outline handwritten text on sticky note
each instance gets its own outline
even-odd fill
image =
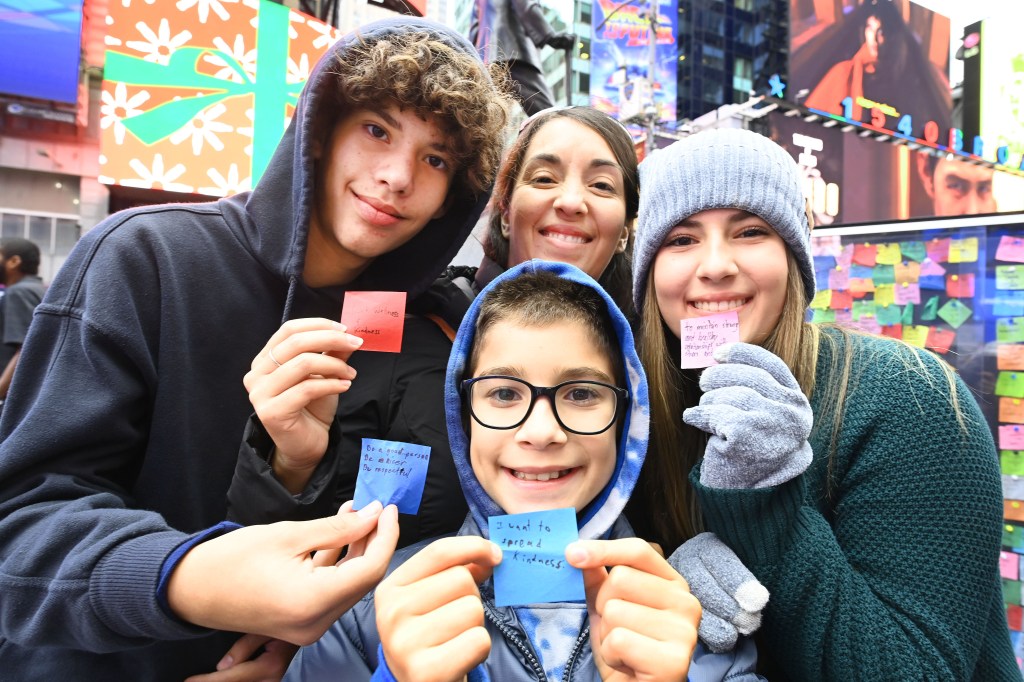
[[[723,344],[740,341],[738,315],[735,311],[721,314],[681,320],[681,368],[703,368],[717,364],[712,355],[717,348]]]
[[[384,292],[348,291],[345,295],[341,319],[342,324],[346,325],[348,332],[363,339],[363,344],[359,349],[366,351],[401,352],[406,302],[406,292]]]
[[[488,523],[490,539],[502,548],[502,562],[494,570],[495,602],[499,606],[576,601],[585,600],[582,572],[568,564],[565,555],[567,545],[579,539],[575,511],[572,507],[552,510],[490,517]]]
[[[377,499],[384,505],[395,504],[402,514],[417,514],[421,500],[428,467],[431,448],[427,446],[386,440],[363,438],[362,450],[354,495],[354,508],[358,510]]]

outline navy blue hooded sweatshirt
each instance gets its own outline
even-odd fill
[[[316,67],[265,175],[252,192],[210,203],[145,207],[114,214],[84,236],[54,280],[36,313],[0,423],[0,678],[21,680],[181,680],[191,674],[209,672],[238,636],[191,626],[169,613],[160,604],[156,592],[162,565],[176,548],[224,520],[242,430],[251,409],[241,380],[253,358],[285,319],[315,316],[339,318],[343,288],[309,289],[301,280],[314,187],[311,127],[331,66],[358,37],[343,38]],[[405,245],[377,259],[348,289],[407,291],[411,297],[427,288],[461,246],[487,201],[483,196],[456,204]],[[360,30],[363,36],[422,28],[465,53],[476,54],[469,42],[441,25],[403,17],[374,23]]]

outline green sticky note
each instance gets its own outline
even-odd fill
[[[972,310],[958,299],[951,299],[939,309],[937,313],[944,321],[955,329],[960,327],[972,314]]]
[[[1010,318],[997,318],[996,323],[996,340],[1000,343],[1011,343],[1024,342],[1024,317],[1014,317]]]
[[[887,306],[876,306],[875,311],[876,319],[881,326],[889,326],[901,323],[902,314],[902,310],[901,306],[895,305],[889,305]]]
[[[812,323],[834,323],[836,319],[836,311],[832,309],[813,309]]]
[[[927,255],[925,243],[917,240],[911,242],[900,242],[900,250],[903,256],[906,258],[919,262],[923,261]]]
[[[1019,605],[1021,604],[1021,582],[1016,580],[1002,579],[1002,587],[1004,603]]]
[[[1012,524],[1004,523],[1002,535],[1002,546],[1013,549],[1024,548],[1024,527],[1019,526]]]
[[[1000,290],[1020,290],[1024,289],[1024,265],[1001,265],[996,267],[996,288]]]
[[[920,320],[926,322],[935,321],[937,314],[939,296],[931,296],[925,303],[922,309]]]
[[[996,395],[1018,398],[1024,398],[1024,372],[1008,371],[999,371],[995,389]]]
[[[873,267],[872,274],[872,279],[876,284],[890,284],[895,283],[895,269],[893,265],[877,265]]]
[[[855,322],[865,316],[870,317],[874,317],[876,307],[874,301],[858,300],[853,301],[852,318]]]
[[[1024,451],[1000,450],[1000,466],[1002,474],[1007,475],[1024,476]]]

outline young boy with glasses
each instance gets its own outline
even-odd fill
[[[683,579],[651,545],[634,537],[621,512],[633,490],[647,447],[649,416],[646,380],[625,318],[599,284],[571,265],[531,260],[497,277],[472,304],[455,338],[446,381],[445,402],[452,453],[471,512],[457,535],[413,545],[396,553],[385,581],[334,624],[320,641],[300,650],[285,678],[289,680],[335,679],[342,670],[346,680],[421,680],[614,679],[687,680],[723,680],[754,679],[755,650],[748,639],[728,654],[707,653],[696,639],[702,609]],[[488,519],[499,515],[566,508],[574,508],[580,540],[565,549],[567,563],[582,570],[587,603],[564,602],[507,607],[496,605],[492,569],[503,560],[500,548],[489,540]]]

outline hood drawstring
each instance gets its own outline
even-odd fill
[[[282,314],[282,318],[281,323],[282,325],[289,320],[289,316],[292,308],[298,283],[298,275],[289,275],[289,284],[284,307]]]

